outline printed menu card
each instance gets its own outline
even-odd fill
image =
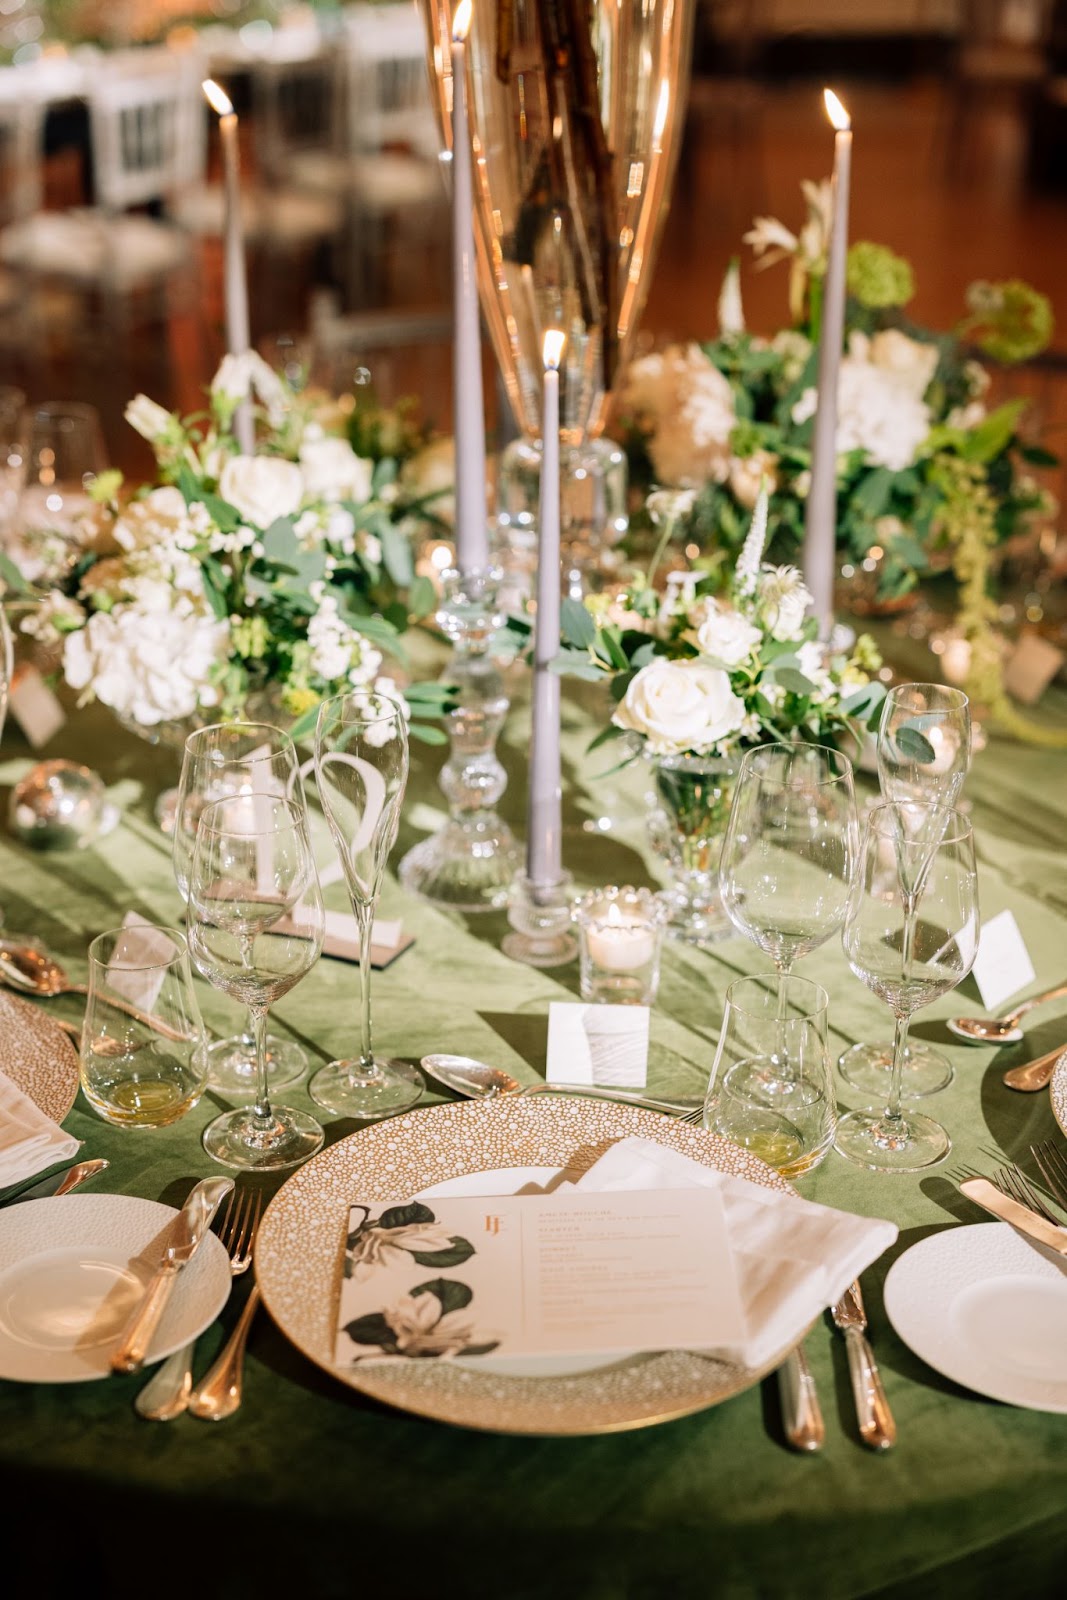
[[[579,1354],[687,1348],[729,1353],[744,1342],[745,1322],[719,1192],[701,1188],[593,1194],[566,1187],[547,1194],[451,1198],[352,1206],[346,1247],[335,1357],[339,1366],[369,1359]]]

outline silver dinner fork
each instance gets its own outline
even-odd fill
[[[1031,1153],[1052,1195],[1060,1206],[1067,1210],[1067,1159],[1050,1139],[1039,1144],[1030,1146]]]
[[[1017,1165],[1013,1163],[1000,1169],[991,1181],[1007,1196],[1052,1224],[1057,1226],[1061,1225],[1061,1219],[1052,1213],[1030,1181]]]
[[[241,1404],[242,1396],[244,1355],[250,1328],[261,1299],[258,1285],[254,1283],[238,1321],[217,1360],[189,1398],[188,1407],[191,1414],[202,1420],[221,1421],[233,1414]],[[252,1264],[255,1240],[261,1216],[262,1194],[257,1197],[246,1242],[247,1252],[244,1271]]]
[[[171,1421],[187,1409],[193,1392],[192,1361],[196,1343],[195,1339],[166,1359],[134,1400],[135,1411],[146,1420]],[[219,1227],[219,1238],[229,1253],[231,1279],[240,1276],[251,1267],[252,1247],[262,1204],[262,1196],[248,1189],[235,1189],[231,1193]]]

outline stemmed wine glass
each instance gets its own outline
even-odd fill
[[[913,830],[928,807],[953,808],[957,803],[970,764],[971,730],[968,697],[958,689],[931,683],[906,683],[892,690],[884,703],[877,743],[878,772],[882,801],[923,808],[910,817]],[[887,1091],[893,1060],[892,1046],[857,1043],[841,1055],[838,1064],[843,1079],[858,1089],[881,1096]],[[904,1098],[921,1098],[947,1087],[954,1073],[951,1064],[942,1053],[919,1041],[907,1046],[902,1077]]]
[[[396,839],[408,770],[408,739],[403,709],[392,699],[357,690],[325,700],[319,708],[315,746],[315,768],[320,798],[340,859],[360,937],[361,1031],[359,1056],[333,1061],[314,1076],[308,1088],[313,1099],[326,1110],[361,1118],[376,1118],[407,1109],[419,1099],[423,1085],[415,1069],[401,1060],[376,1058],[373,1052],[370,1003],[371,939],[375,909],[389,852]]]
[[[796,960],[821,945],[842,927],[858,846],[858,830],[851,762],[838,752],[816,744],[780,744],[759,746],[745,753],[738,777],[720,863],[720,887],[723,904],[734,926],[770,956],[781,981],[790,973]]]
[[[321,953],[324,934],[324,912],[310,839],[306,806],[295,800],[265,795],[253,805],[245,794],[216,800],[201,812],[189,875],[189,949],[196,967],[209,983],[246,1004],[255,1047],[256,1079],[254,1103],[226,1112],[206,1127],[202,1141],[208,1153],[222,1165],[242,1170],[281,1170],[298,1164],[321,1149],[325,1132],[308,1113],[270,1102],[265,1045],[268,1008],[306,975]]]
[[[850,896],[843,938],[846,955],[855,974],[892,1009],[895,1021],[892,1071],[884,1111],[858,1110],[839,1118],[834,1146],[858,1165],[882,1171],[918,1171],[943,1159],[952,1146],[944,1128],[930,1117],[902,1109],[902,1082],[908,1030],[913,1013],[954,988],[972,968],[978,946],[979,918],[973,835],[968,821],[955,809],[884,803],[870,813],[865,832],[861,865]]]
[[[226,797],[245,796],[245,811],[250,815],[273,797],[291,797],[298,806],[305,805],[299,757],[291,738],[280,729],[266,723],[217,723],[195,731],[186,739],[174,813],[172,855],[174,875],[182,897],[189,900],[189,878],[200,816],[206,807]],[[218,1041],[208,1050],[208,1082],[227,1096],[254,1094],[257,1070],[253,1035],[247,1032]],[[266,1058],[269,1087],[274,1091],[301,1078],[308,1064],[304,1049],[297,1042],[267,1035]]]

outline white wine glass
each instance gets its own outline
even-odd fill
[[[273,795],[251,810],[244,795],[215,801],[201,812],[189,877],[189,947],[196,968],[211,984],[246,1005],[257,1058],[254,1103],[224,1113],[204,1130],[203,1147],[219,1163],[238,1170],[275,1171],[289,1168],[315,1154],[325,1141],[322,1127],[309,1113],[271,1102],[266,1061],[266,1031],[268,1008],[304,978],[322,952],[324,915],[305,806]]]
[[[371,938],[375,910],[389,853],[395,842],[408,771],[408,741],[404,711],[393,699],[357,690],[327,699],[319,708],[315,746],[315,768],[320,799],[338,852],[359,933],[361,997],[360,1054],[333,1061],[314,1075],[308,1089],[319,1106],[342,1115],[372,1119],[403,1111],[419,1100],[423,1086],[417,1070],[404,1061],[374,1056],[371,1017]]]
[[[954,808],[958,800],[969,768],[971,753],[971,722],[968,696],[958,689],[935,683],[906,683],[891,690],[884,703],[876,746],[881,800],[920,807]],[[884,1097],[893,1063],[893,1048],[888,1041],[881,1044],[857,1043],[839,1057],[838,1067],[844,1080],[861,1091]],[[908,1044],[903,1067],[903,1092],[905,1099],[922,1098],[944,1089],[951,1081],[954,1071],[946,1055],[921,1041]]]
[[[883,1111],[855,1110],[839,1118],[834,1146],[844,1156],[862,1166],[879,1171],[917,1171],[943,1160],[952,1147],[947,1132],[935,1119],[902,1106],[902,1083],[908,1031],[913,1013],[955,988],[971,969],[977,950],[980,929],[974,844],[970,824],[957,809],[931,807],[917,818],[914,807],[886,803],[875,808],[868,817],[860,866],[849,902],[843,937],[845,952],[854,973],[891,1008],[895,1022],[893,1061]]]
[[[270,724],[252,722],[230,722],[209,725],[190,734],[185,743],[173,817],[172,858],[175,879],[182,897],[188,902],[190,874],[199,818],[206,807],[224,798],[243,796],[249,816],[273,797],[290,797],[299,805],[305,804],[299,757],[290,735]],[[255,1092],[257,1070],[253,1035],[249,1031],[214,1043],[208,1051],[208,1082],[227,1097],[250,1096]],[[309,1065],[306,1053],[297,1042],[268,1034],[266,1041],[266,1061],[269,1087],[273,1092],[300,1079]]]
[[[802,743],[759,746],[746,753],[739,771],[719,867],[721,900],[732,924],[772,958],[784,1004],[784,982],[798,959],[826,942],[842,927],[858,849],[858,829],[852,768],[848,758],[828,747]]]

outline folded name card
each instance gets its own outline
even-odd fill
[[[719,1190],[700,1188],[586,1194],[567,1188],[549,1194],[433,1199],[428,1202],[358,1204],[351,1209],[337,1325],[336,1363],[345,1366],[366,1360],[583,1354],[685,1348],[731,1352],[745,1339],[745,1323]]]
[[[986,1009],[994,1010],[1035,980],[1036,974],[1021,932],[1012,913],[1006,909],[984,923],[981,929],[978,951],[973,965],[972,974]]]
[[[324,914],[325,922],[323,955],[359,963],[360,943],[357,921],[351,913],[327,910]],[[415,943],[414,935],[404,935],[400,919],[381,921],[376,919],[372,929],[371,967],[381,971]],[[283,933],[293,931],[292,920],[286,917],[273,924],[276,930]]]
[[[548,1083],[572,1085],[586,1084],[606,1087],[645,1088],[647,1080],[650,1011],[646,1006],[583,1004],[550,1002],[546,1079]]]
[[[9,693],[9,711],[21,728],[29,744],[36,750],[47,744],[62,727],[66,719],[63,707],[36,667],[23,663],[18,667],[13,675]]]

